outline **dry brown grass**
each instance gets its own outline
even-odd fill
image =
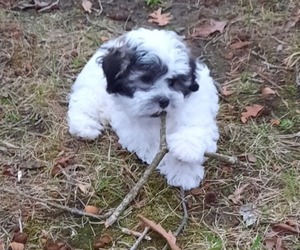
[[[183,235],[177,239],[183,249],[264,249],[263,243],[266,234],[274,224],[290,219],[300,222],[300,147],[299,136],[287,136],[299,132],[300,122],[299,98],[294,83],[294,72],[290,70],[267,68],[264,60],[251,54],[251,50],[258,52],[271,64],[284,67],[284,57],[296,60],[300,46],[300,35],[293,29],[286,33],[279,33],[295,5],[291,0],[283,6],[272,1],[265,5],[250,5],[251,1],[239,1],[228,9],[220,7],[216,15],[220,17],[239,13],[243,18],[230,26],[225,33],[207,47],[209,63],[215,66],[214,72],[221,83],[229,82],[234,92],[232,96],[221,101],[219,120],[222,135],[219,144],[219,152],[228,155],[236,155],[247,161],[249,155],[255,156],[256,162],[250,162],[248,169],[230,166],[214,161],[207,162],[207,177],[196,193],[191,192],[187,195],[190,217],[190,221]],[[103,209],[115,207],[139,178],[144,166],[132,155],[120,148],[114,135],[109,131],[95,142],[77,141],[68,135],[66,122],[67,98],[71,85],[77,74],[101,41],[101,37],[110,37],[120,32],[121,28],[118,24],[107,20],[97,19],[97,24],[88,24],[78,7],[67,11],[32,15],[27,12],[13,12],[0,10],[0,40],[1,44],[0,59],[0,168],[0,187],[19,191],[38,198],[81,209],[87,204],[95,205]],[[21,220],[25,231],[29,233],[28,249],[42,249],[41,237],[46,237],[65,241],[78,249],[90,249],[95,236],[105,233],[112,235],[114,249],[128,249],[136,239],[121,233],[120,227],[134,228],[138,223],[135,215],[139,213],[160,223],[168,230],[175,230],[180,222],[182,213],[177,190],[167,186],[164,179],[155,173],[133,204],[128,208],[114,227],[107,229],[95,221],[72,215],[39,202],[16,195],[0,192],[0,238],[9,243],[13,230]],[[239,118],[244,106],[259,103],[267,107],[261,117],[242,124]],[[240,205],[249,203],[254,204],[259,215],[255,225],[246,228],[239,213]],[[224,66],[227,62],[222,56],[229,52],[229,44],[241,38],[254,42],[249,49],[234,52],[233,58],[229,60],[229,67]],[[52,170],[59,159],[69,156],[75,158],[60,176],[52,176]],[[289,233],[281,236],[287,249],[299,249],[298,235]],[[280,94],[271,100],[261,97],[261,87],[275,82],[277,86],[270,86]],[[144,243],[141,249],[161,249],[165,243],[157,234],[152,234],[153,241]],[[234,204],[229,197],[238,188],[246,184],[240,203]],[[278,127],[271,124],[271,119],[282,120]],[[21,182],[16,181],[17,170],[22,170]],[[284,49],[279,53],[276,49],[281,43]],[[86,189],[86,193],[82,192],[82,184]],[[268,79],[261,77],[258,72]]]

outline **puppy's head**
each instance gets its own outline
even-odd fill
[[[108,51],[101,60],[103,69],[107,82],[107,92],[115,95],[115,101],[119,102],[130,114],[138,116],[157,116],[163,111],[171,112],[179,108],[185,100],[193,92],[197,91],[200,85],[195,81],[196,67],[196,63],[190,56],[189,51],[179,36],[175,33],[170,31],[166,31],[139,29],[128,33],[111,43],[102,47]]]

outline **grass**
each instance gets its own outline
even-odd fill
[[[220,83],[225,84],[229,82],[234,94],[220,101],[220,113],[218,118],[221,134],[218,152],[228,155],[237,155],[245,162],[251,154],[257,160],[246,169],[208,160],[206,178],[196,194],[188,192],[187,197],[190,219],[187,227],[177,240],[182,249],[252,249],[264,249],[265,235],[274,224],[290,219],[300,222],[299,192],[300,146],[298,137],[292,135],[299,132],[300,123],[299,94],[294,82],[294,72],[290,70],[267,68],[262,59],[252,55],[249,51],[254,50],[265,57],[271,64],[283,66],[285,57],[297,60],[300,38],[294,27],[288,32],[278,32],[296,4],[292,1],[269,1],[264,6],[251,1],[240,1],[229,6],[222,3],[216,8],[212,6],[210,11],[218,16],[225,17],[239,14],[242,19],[231,24],[220,38],[207,45],[209,64],[214,65],[213,72]],[[68,134],[66,121],[67,97],[74,80],[88,59],[102,42],[103,37],[112,37],[122,30],[120,23],[103,18],[93,18],[95,24],[87,23],[81,10],[75,6],[69,9],[40,14],[0,10],[0,41],[2,45],[0,53],[0,168],[0,188],[18,189],[27,194],[38,198],[81,209],[87,204],[106,209],[116,206],[139,178],[145,166],[138,161],[135,156],[121,149],[114,134],[110,130],[94,142],[77,141]],[[114,227],[105,230],[102,224],[46,206],[39,202],[0,192],[0,238],[8,244],[20,214],[24,229],[29,235],[27,249],[43,249],[41,238],[66,241],[76,249],[90,249],[95,238],[104,233],[113,236],[113,243],[109,247],[129,249],[136,239],[121,232],[120,227],[140,229],[135,215],[140,214],[161,224],[167,230],[175,231],[182,215],[178,190],[167,185],[163,177],[155,173]],[[238,212],[240,204],[254,203],[259,214],[256,224],[250,228],[245,226]],[[246,106],[253,104],[265,105],[265,110],[261,115],[245,124],[240,123],[240,116]],[[233,41],[247,39],[253,42],[249,48],[233,51],[233,60],[225,60],[224,55]],[[69,164],[62,175],[52,176],[52,169],[59,160],[74,155],[74,162]],[[152,241],[142,243],[141,249],[161,249],[166,242],[152,231]],[[288,249],[299,249],[298,236],[288,233],[281,238]],[[239,204],[235,204],[229,198],[238,187],[248,184],[243,193]],[[260,89],[267,85],[279,93],[272,99],[262,97]],[[19,169],[23,174],[19,184],[15,178]],[[271,119],[280,119],[279,125],[272,125]],[[215,197],[213,203],[207,198],[212,192]],[[275,51],[279,44],[284,45],[281,52]]]

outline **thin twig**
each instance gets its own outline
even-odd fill
[[[233,156],[228,156],[216,153],[205,153],[204,156],[210,159],[215,159],[220,161],[223,162],[234,165],[239,165],[243,167],[248,167],[247,163],[240,161],[237,157]]]
[[[288,67],[284,66],[275,65],[268,62],[267,58],[254,51],[251,51],[251,55],[252,54],[258,57],[263,60],[262,63],[266,65],[269,68],[279,69],[286,70],[291,70]]]
[[[43,12],[52,8],[55,6],[57,6],[60,1],[61,0],[58,0],[49,5],[45,7],[40,9],[40,10],[37,11],[39,12]]]
[[[97,16],[100,16],[102,14],[103,10],[103,9],[102,5],[101,0],[98,0],[98,4],[100,9],[99,10],[97,14]]]
[[[117,220],[120,215],[126,208],[130,203],[130,202],[134,200],[137,195],[139,191],[147,181],[152,173],[157,167],[161,161],[168,151],[166,139],[166,113],[162,113],[160,118],[161,118],[160,140],[160,150],[156,155],[150,166],[148,166],[143,175],[136,184],[126,196],[113,213],[107,220],[105,223],[105,226],[108,227],[112,225]]]
[[[72,208],[65,206],[49,201],[39,198],[28,195],[23,193],[18,190],[11,190],[4,188],[0,187],[0,190],[11,194],[16,195],[16,192],[21,196],[26,198],[40,202],[44,205],[54,207],[71,213],[74,214],[82,216],[86,216],[91,218],[99,220],[103,220],[109,217],[112,213],[112,211],[110,211],[104,214],[100,215],[96,215],[88,213],[85,212],[76,208]]]
[[[295,66],[295,70],[296,78],[295,76],[296,80],[296,86],[300,91],[300,64],[298,61]]]
[[[138,247],[142,240],[143,240],[150,229],[150,227],[145,227],[144,231],[143,232],[140,236],[136,241],[132,247],[131,246],[130,250],[134,250],[138,249]]]
[[[125,228],[121,228],[122,233],[124,233],[128,235],[131,235],[137,237],[139,237],[143,234],[139,232],[131,229]],[[148,240],[149,241],[153,239],[151,237],[146,235],[145,237],[144,235],[144,239]]]
[[[181,223],[175,232],[174,231],[174,236],[176,237],[181,233],[183,229],[187,224],[189,217],[186,203],[185,196],[185,192],[183,188],[181,186],[180,188],[180,194],[183,210],[184,213],[183,214],[182,222]],[[166,244],[163,248],[162,250],[167,250],[168,248],[168,244]]]

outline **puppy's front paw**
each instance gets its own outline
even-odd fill
[[[97,137],[101,135],[101,131],[103,128],[101,124],[97,121],[94,120],[87,116],[83,115],[72,117],[69,113],[69,117],[68,121],[69,125],[69,130],[70,134],[76,137],[89,140],[93,140],[97,138]]]
[[[181,187],[185,190],[191,190],[189,189],[195,188],[199,186],[204,177],[204,170],[203,166],[199,165],[194,165],[173,159],[170,158],[172,157],[167,157],[166,161],[163,162],[159,167],[160,172],[166,177],[168,184],[172,186]]]
[[[203,163],[204,161],[205,146],[203,145],[199,145],[199,143],[198,142],[193,140],[193,138],[188,138],[178,134],[173,134],[169,137],[168,141],[169,151],[177,158],[182,161],[187,162],[198,162]]]

